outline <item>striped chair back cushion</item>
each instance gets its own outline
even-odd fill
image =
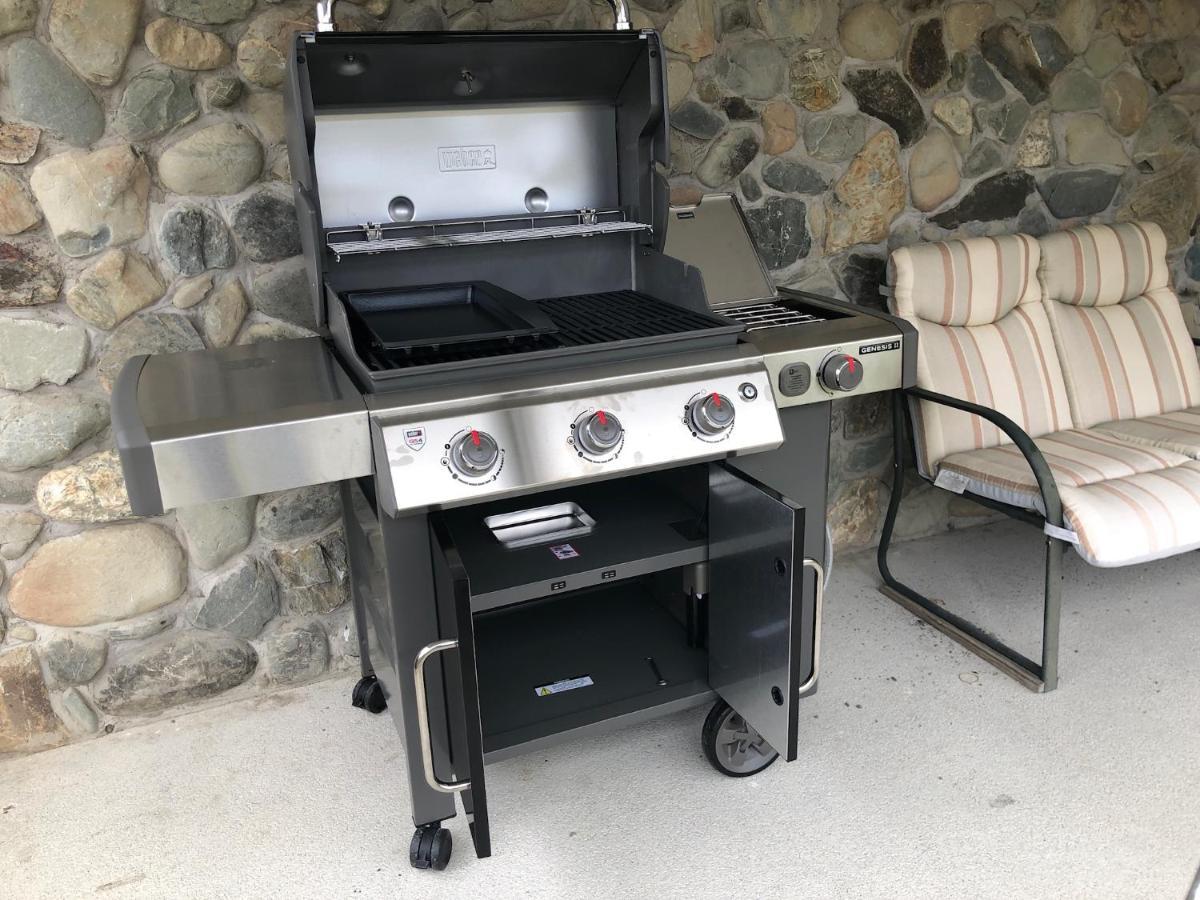
[[[1130,223],[1111,226],[1088,226],[1041,237],[1042,259],[1039,272],[1058,354],[1062,361],[1073,421],[1081,428],[1116,420],[1165,414],[1200,404],[1200,367],[1166,266],[1166,239],[1160,227],[1152,223]]]
[[[888,265],[891,311],[912,322],[918,331],[917,385],[999,410],[1035,437],[1070,427],[1069,405],[1037,276],[1040,250],[1036,240],[1023,234],[916,245],[894,251]],[[977,416],[922,401],[914,406],[918,468],[929,477],[936,475],[938,462],[950,454],[1009,443],[1002,431]]]

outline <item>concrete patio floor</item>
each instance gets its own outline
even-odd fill
[[[698,741],[703,710],[675,715],[638,728],[489,767],[494,857],[474,860],[464,820],[453,819],[454,857],[444,873],[415,872],[406,863],[411,828],[399,746],[390,720],[350,709],[347,677],[210,709],[90,742],[0,764],[0,894],[8,898],[105,898],[633,897],[1183,898],[1200,861],[1200,557],[1193,555],[1124,571],[1093,570],[1068,555],[1061,689],[1044,697],[1028,693],[879,595],[871,555],[839,559],[827,601],[822,687],[804,706],[800,759],[745,780],[722,779],[705,764]],[[1032,530],[1005,524],[903,544],[894,561],[902,573],[942,573],[938,595],[972,602],[1004,636],[1020,635],[1033,653],[1039,539]]]

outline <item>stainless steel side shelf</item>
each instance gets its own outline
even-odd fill
[[[365,224],[351,228],[332,229],[326,232],[327,246],[339,262],[342,256],[454,246],[589,236],[614,233],[650,231],[652,226],[644,223],[627,221],[620,209],[584,209],[570,212],[472,220],[446,221],[416,224],[406,223]],[[356,238],[352,240],[337,240],[338,237]]]

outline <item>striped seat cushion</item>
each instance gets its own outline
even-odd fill
[[[896,250],[889,259],[890,311],[912,322],[918,332],[917,383],[921,387],[990,407],[1009,417],[1035,437],[1072,427],[1066,390],[1036,276],[1040,246],[1029,236],[1014,235],[917,245]],[[1005,433],[978,417],[936,404],[921,402],[913,406],[918,469],[929,478],[936,474],[939,463],[948,455],[1007,444]]]
[[[1146,562],[1200,548],[1200,462],[1190,461],[1182,465],[1079,487],[1064,486],[1061,490],[1066,524],[1076,533],[1078,554],[1094,566],[1113,567]]]
[[[1129,443],[1111,435],[1089,430],[1072,429],[1053,433],[1035,439],[1035,443],[1044,456],[1060,489],[1068,487],[1078,488],[1101,482],[1160,470],[1189,462],[1188,456],[1168,450]],[[1044,512],[1039,491],[1032,470],[1018,448],[1011,444],[955,454],[942,459],[937,479],[939,485],[959,492],[966,491],[1011,505]]]
[[[1125,441],[1152,447],[1162,448],[1186,455],[1190,458],[1200,460],[1200,406],[1156,416],[1121,420],[1098,425],[1092,430],[1113,435]]]
[[[1149,222],[1109,226],[1089,226],[1042,237],[1040,273],[1051,328],[1062,365],[1073,422],[1079,429],[1123,419],[1158,416],[1200,404],[1200,368],[1175,294],[1170,287],[1166,258],[1166,240],[1160,227]]]

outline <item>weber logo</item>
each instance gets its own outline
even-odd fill
[[[469,145],[438,148],[439,171],[448,172],[490,170],[496,168],[496,150],[495,145]]]
[[[424,427],[412,427],[404,430],[403,435],[405,444],[413,451],[419,451],[426,445],[426,433]]]

